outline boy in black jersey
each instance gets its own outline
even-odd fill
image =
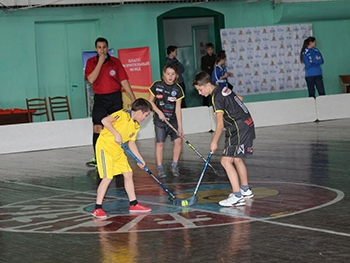
[[[243,159],[246,155],[248,146],[252,146],[252,142],[255,138],[255,130],[253,120],[247,108],[242,102],[243,98],[226,87],[216,87],[212,84],[210,75],[203,71],[196,74],[195,78],[192,83],[200,95],[207,97],[211,94],[213,107],[216,117],[216,127],[213,139],[210,144],[210,149],[213,153],[218,147],[218,141],[224,128],[226,129],[225,134],[225,146],[221,160],[221,164],[224,168],[229,179],[233,192],[225,199],[218,203],[222,206],[241,206],[245,205],[245,198],[251,198],[254,196],[248,184],[248,173]]]
[[[179,134],[184,135],[182,124],[182,112],[181,107],[182,101],[185,96],[182,88],[177,81],[179,76],[177,67],[173,64],[166,64],[163,69],[162,79],[154,82],[149,90],[149,101],[153,108],[155,114],[153,115],[154,119],[154,124],[156,139],[156,156],[158,175],[161,178],[166,177],[163,165],[163,156],[165,141],[169,135],[174,143],[173,150],[173,160],[171,166],[171,171],[174,177],[178,177],[180,174],[178,164],[182,147],[182,140],[164,121],[166,120],[177,129]]]

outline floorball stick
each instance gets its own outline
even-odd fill
[[[166,187],[164,185],[145,165],[143,168],[165,191],[171,198],[173,205],[178,206],[188,206],[189,201],[188,203],[187,199],[180,199],[178,198]],[[130,154],[130,155],[137,163],[142,164],[142,163],[134,154],[126,145],[122,143],[121,146],[124,150]]]
[[[196,195],[200,186],[202,180],[206,171],[213,153],[214,152],[210,152],[207,158],[202,172],[195,189],[193,195],[190,197],[186,199],[183,199],[181,205],[184,206],[190,206],[196,203],[198,199],[197,199]]]
[[[166,124],[175,132],[176,132],[177,135],[182,138],[185,142],[197,155],[201,157],[201,159],[205,162],[207,161],[203,155],[187,140],[184,136],[180,134],[176,128],[165,119]],[[209,167],[213,170],[214,173],[220,176],[222,175],[209,163]]]

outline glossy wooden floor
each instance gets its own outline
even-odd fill
[[[85,162],[91,158],[92,146],[3,155],[0,155],[0,262],[84,263],[95,262],[162,262],[238,262],[242,263],[273,262],[350,262],[350,201],[348,196],[350,187],[350,119],[262,128],[256,129],[257,137],[254,143],[254,154],[246,158],[251,186],[256,196],[243,208],[222,208],[216,203],[230,193],[229,184],[219,164],[220,152],[216,152],[211,163],[218,173],[208,168],[198,193],[199,202],[188,208],[176,207],[171,204],[165,191],[144,171],[137,168],[134,161],[130,159],[135,170],[135,182],[139,201],[153,208],[152,213],[131,215],[128,211],[128,203],[121,178],[116,178],[112,183],[104,204],[109,216],[105,221],[91,218],[90,212],[94,204],[98,181],[96,171],[85,167]],[[162,182],[179,197],[191,197],[205,162],[184,142],[180,164],[182,177],[174,178],[169,174]],[[201,133],[186,137],[203,155],[207,156],[212,133]],[[151,171],[155,172],[154,139],[137,141]],[[171,162],[171,142],[167,141],[164,164],[168,167]]]

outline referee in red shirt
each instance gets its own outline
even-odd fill
[[[128,93],[131,98],[131,103],[136,99],[129,83],[127,74],[119,59],[113,57],[108,54],[108,41],[104,38],[97,38],[95,42],[95,49],[98,54],[87,61],[85,71],[85,77],[87,81],[92,84],[94,95],[94,103],[92,111],[93,131],[93,148],[95,153],[95,146],[99,135],[103,127],[101,120],[108,115],[123,108],[122,95],[122,88]],[[96,167],[96,159],[95,157],[85,164],[91,167]]]

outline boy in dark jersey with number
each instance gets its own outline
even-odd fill
[[[251,198],[254,196],[248,184],[248,173],[243,158],[246,156],[248,145],[250,146],[255,138],[255,130],[253,120],[247,108],[242,102],[243,98],[226,87],[216,87],[212,84],[210,75],[203,71],[196,74],[192,84],[201,96],[212,96],[212,103],[216,118],[216,129],[210,145],[210,149],[213,153],[218,147],[218,141],[224,128],[226,129],[225,134],[225,146],[221,160],[221,164],[224,168],[229,179],[232,189],[232,193],[225,199],[218,203],[222,206],[241,206],[245,205],[245,198]]]
[[[182,127],[182,117],[181,102],[185,95],[182,88],[178,83],[178,76],[179,76],[177,68],[174,64],[168,64],[164,66],[162,73],[162,80],[156,81],[153,83],[149,90],[149,101],[152,105],[154,112],[154,124],[156,139],[156,156],[158,175],[161,178],[166,177],[163,165],[163,158],[164,144],[167,136],[169,135],[174,143],[173,152],[173,160],[171,166],[171,171],[174,177],[180,176],[178,162],[180,157],[182,146],[182,140],[164,121],[166,120],[178,130],[179,134],[184,135]]]

